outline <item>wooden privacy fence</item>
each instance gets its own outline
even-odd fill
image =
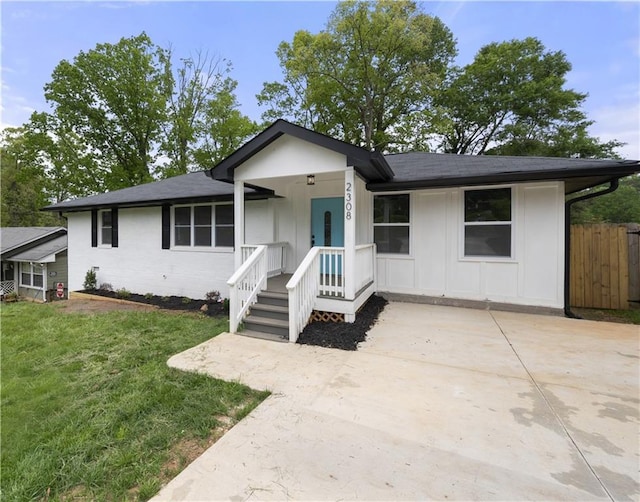
[[[571,225],[571,255],[570,300],[571,306],[577,307],[615,309],[629,309],[631,304],[640,301],[640,252],[638,231],[640,224],[588,224],[588,225]]]

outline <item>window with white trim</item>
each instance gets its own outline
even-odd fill
[[[395,194],[391,195],[374,195],[374,242],[377,244],[377,253],[400,254],[409,254],[410,230],[410,201],[409,194]]]
[[[99,213],[100,244],[107,246],[112,245],[112,233],[113,229],[112,210],[101,210]]]
[[[43,284],[43,267],[38,264],[24,263],[20,263],[20,285],[28,287],[42,288]]]
[[[234,211],[232,205],[219,205],[215,207],[215,238],[216,246],[223,247],[234,247]]]
[[[493,189],[464,190],[464,257],[499,257],[508,258],[512,256],[512,188],[497,188]]]
[[[183,206],[174,207],[173,213],[174,245],[182,247],[233,247],[234,241],[233,214],[233,205],[205,205]]]

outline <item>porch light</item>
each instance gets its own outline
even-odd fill
[[[315,175],[312,174],[307,176],[307,185],[315,185]]]

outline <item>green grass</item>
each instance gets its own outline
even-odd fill
[[[163,483],[183,468],[184,458],[178,458],[182,445],[196,443],[203,448],[224,422],[240,420],[269,394],[254,391],[242,385],[170,369],[166,364],[168,357],[204,341],[226,329],[226,320],[159,312],[112,312],[97,314],[67,314],[50,305],[19,303],[2,306],[1,401],[1,484],[3,501],[50,500],[146,500],[155,494]]]

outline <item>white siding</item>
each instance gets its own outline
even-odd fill
[[[462,205],[463,189],[422,190],[411,193],[411,255],[378,255],[378,289],[382,291],[475,300],[482,300],[559,308],[563,307],[564,261],[563,223],[564,219],[564,188],[561,182],[513,185],[514,210],[512,232],[514,243],[514,257],[505,259],[463,258],[463,210]]]
[[[346,170],[346,159],[345,155],[287,135],[283,135],[272,143],[237,167],[234,172],[234,180],[239,181],[249,181],[261,178],[271,179],[289,176],[305,176],[309,174],[319,174]]]
[[[100,267],[96,274],[98,284],[109,283],[116,289],[125,288],[133,293],[185,296],[196,299],[204,298],[208,291],[219,290],[223,296],[228,297],[228,287],[226,282],[233,272],[233,250],[229,248],[189,249],[161,249],[161,207],[119,209],[119,247],[91,247],[91,212],[68,213],[68,231],[69,291],[82,290],[86,272],[93,267]],[[269,201],[248,201],[246,205],[248,218],[252,223],[247,226],[247,242],[270,242],[273,231],[273,213],[269,211]]]

